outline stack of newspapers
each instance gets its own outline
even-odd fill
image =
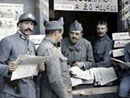
[[[91,84],[100,85],[104,85],[109,83],[117,79],[117,76],[116,75],[113,67],[107,68],[102,67],[87,69],[89,70],[83,70],[76,66],[72,67],[71,66],[70,70],[74,75],[72,78],[71,76],[72,86],[75,86],[81,84]]]

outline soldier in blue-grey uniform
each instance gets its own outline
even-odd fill
[[[41,89],[40,90],[40,94],[41,98],[72,98],[72,86],[70,78],[69,71],[67,65],[67,58],[64,57],[61,52],[56,46],[57,46],[56,44],[61,41],[63,32],[64,31],[63,26],[63,18],[61,18],[57,21],[54,21],[46,22],[45,25],[46,32],[45,30],[46,36],[40,45],[38,49],[37,54],[40,56],[49,56],[49,58],[45,63],[45,69],[46,71],[42,73],[41,79],[40,81],[40,85]]]
[[[35,24],[36,26],[36,21],[34,16],[32,14],[28,13],[25,13],[21,15],[17,24],[17,25],[19,28],[20,29],[16,33],[5,38],[0,42],[0,77],[3,77],[4,81],[4,85],[3,90],[2,89],[3,94],[2,98],[36,98],[35,86],[32,77],[29,77],[12,81],[11,80],[10,78],[13,71],[17,68],[17,64],[14,62],[18,57],[18,56],[22,54],[35,55],[35,51],[34,44],[30,41],[29,41],[28,37],[34,28]]]
[[[69,37],[64,38],[61,44],[61,50],[64,55],[64,56],[68,58],[68,63],[69,67],[76,66],[77,66],[82,69],[88,69],[93,67],[94,60],[93,55],[92,47],[90,42],[87,40],[83,38],[82,39],[83,33],[83,29],[81,23],[80,23],[76,20],[70,25],[69,32]]]
[[[126,67],[122,68],[123,73],[120,80],[119,92],[118,95],[119,97],[117,98],[128,98],[128,95],[130,91],[130,67]],[[130,43],[129,43],[125,46],[124,51],[124,61],[126,62],[130,62]],[[128,24],[128,26],[127,30],[130,34],[130,16],[127,20]]]
[[[110,67],[111,65],[111,56],[112,44],[112,40],[108,37],[107,32],[108,31],[107,22],[103,20],[99,20],[101,21],[98,21],[97,26],[97,31],[96,36],[93,42],[92,43],[93,49],[93,53],[95,61],[95,62],[94,66],[97,67]]]

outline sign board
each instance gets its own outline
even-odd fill
[[[19,18],[20,15],[23,14],[23,4],[10,4],[6,3],[8,4],[4,3],[5,4],[1,3],[0,4],[0,40],[9,35],[11,35],[15,33],[16,33],[17,29],[17,22]]]
[[[118,0],[54,0],[54,10],[60,10],[75,11],[87,11],[102,12],[118,12]]]
[[[124,55],[124,48],[120,48],[122,49],[114,49],[113,52],[113,57],[119,57]]]
[[[127,32],[119,32],[117,33],[113,33],[112,35],[112,39],[115,40],[121,40],[130,39],[129,33]]]
[[[46,35],[30,35],[29,38],[35,45],[39,45],[42,41],[45,36]]]
[[[130,42],[130,40],[117,40],[119,41],[115,41],[114,44],[114,48],[125,47],[126,44]]]

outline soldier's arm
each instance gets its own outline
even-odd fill
[[[93,54],[93,50],[90,42],[89,41],[86,45],[87,50],[86,55],[87,58],[89,58],[85,60],[87,61],[82,62],[85,64],[84,68],[87,69],[92,68],[93,67],[94,59]]]
[[[51,84],[51,87],[58,97],[59,95],[59,98],[67,98],[68,94],[66,89],[62,78],[61,75],[60,62],[58,57],[55,55],[58,55],[54,53],[54,55],[53,53],[50,59],[47,63],[47,67],[46,65],[47,69],[47,72],[50,84]]]
[[[8,77],[9,73],[9,69],[8,62],[7,63],[11,50],[11,46],[10,42],[6,39],[5,39],[1,41],[0,44],[0,76],[4,77]]]

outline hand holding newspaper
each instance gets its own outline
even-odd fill
[[[74,75],[74,77],[81,79],[88,80],[92,80],[93,78],[93,74],[88,70],[84,70],[86,71],[81,70],[79,67],[75,66],[73,67],[71,67],[70,70],[70,72],[71,70]]]
[[[130,67],[130,62],[125,62],[121,60],[115,58],[111,58],[113,61],[118,63],[121,68],[128,67]]]
[[[17,65],[18,63],[17,68],[12,74],[11,81],[14,80],[23,78],[33,76],[38,75],[39,70],[38,69],[38,64],[44,63],[49,57],[48,56],[44,57],[39,56],[25,55],[21,55],[16,59],[15,63],[16,61]]]
[[[72,86],[76,86],[80,84],[92,84],[93,82],[93,78],[94,80],[93,74],[88,70],[86,70],[84,71],[77,66],[73,66],[75,67],[71,67],[69,70],[72,72],[73,76],[71,78]]]

